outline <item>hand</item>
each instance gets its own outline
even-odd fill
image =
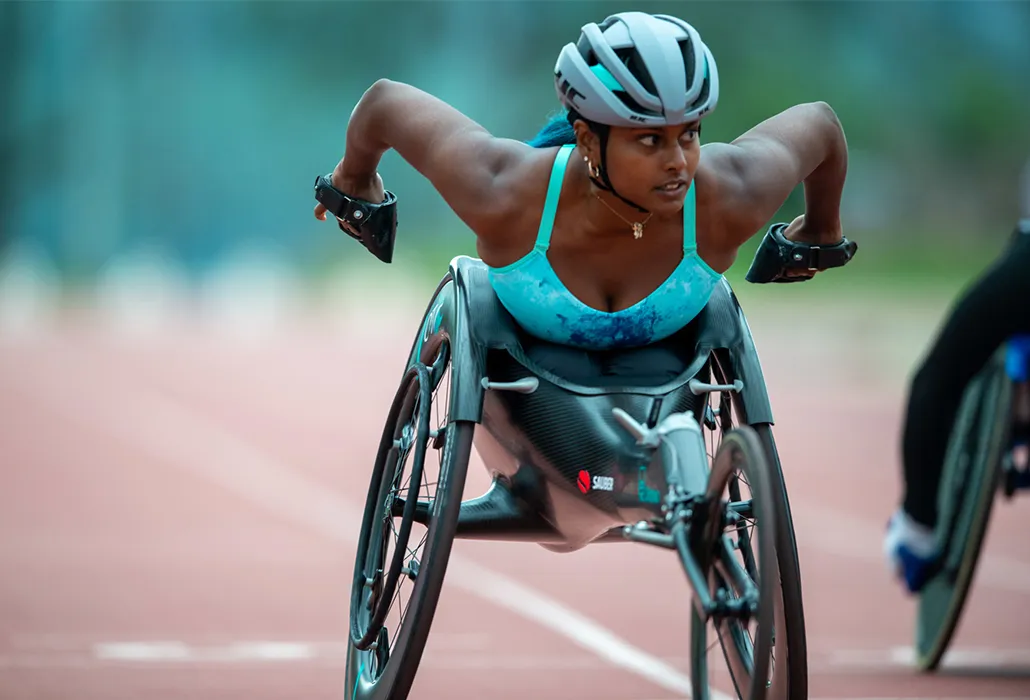
[[[783,232],[784,237],[789,240],[810,245],[832,246],[841,242],[843,238],[842,228],[839,222],[829,228],[813,229],[807,225],[805,215],[800,215],[793,220]]]
[[[843,234],[839,224],[835,228],[828,230],[810,230],[806,225],[806,215],[800,215],[793,220],[783,232],[783,236],[788,240],[809,245],[820,245],[831,246],[840,243],[843,238]],[[820,270],[788,270],[784,274],[789,277],[797,277],[811,279]]]
[[[345,173],[344,159],[340,160],[330,178],[331,185],[349,197],[372,203],[382,203],[385,199],[385,192],[383,182],[378,173],[374,173],[371,177],[356,178]],[[314,216],[321,221],[325,221],[327,217],[327,210],[321,203],[317,203],[314,209]],[[350,230],[350,225],[340,222]]]

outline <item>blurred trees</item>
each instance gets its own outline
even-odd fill
[[[849,229],[865,236],[1003,236],[1015,215],[1017,174],[1030,152],[1030,2],[863,3],[855,2],[612,3],[608,2],[384,2],[0,3],[0,109],[0,245],[26,240],[42,247],[65,274],[88,277],[117,253],[152,246],[199,272],[241,246],[262,249],[300,266],[317,265],[328,256],[361,254],[311,217],[313,176],[331,169],[342,153],[348,113],[365,88],[379,76],[408,81],[448,101],[498,134],[528,139],[557,105],[550,80],[560,46],[575,39],[582,24],[628,8],[676,14],[695,24],[716,54],[722,83],[720,106],[706,124],[704,140],[726,140],[796,101],[825,100],[835,107],[845,126],[852,151],[845,215]],[[464,228],[421,177],[391,152],[385,157],[381,173],[401,199],[401,236],[466,237]],[[796,195],[787,206],[799,212],[802,200]]]

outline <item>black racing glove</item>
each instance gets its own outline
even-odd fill
[[[328,212],[337,218],[340,229],[363,244],[365,248],[383,262],[391,263],[395,243],[397,220],[396,210],[397,198],[393,193],[386,191],[383,203],[373,203],[349,197],[331,184],[332,173],[325,176],[319,175],[316,179],[314,187],[316,200],[324,206]],[[359,233],[356,235],[344,226],[344,222]]]
[[[746,275],[746,281],[753,283],[785,283],[807,281],[811,276],[787,276],[787,271],[800,270],[820,271],[831,268],[843,266],[853,258],[858,245],[844,237],[841,242],[831,246],[824,246],[802,243],[786,239],[783,234],[789,224],[779,223],[771,226],[757,250],[751,265]]]

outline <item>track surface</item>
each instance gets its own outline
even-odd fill
[[[362,320],[347,312],[293,315],[270,333],[230,333],[228,327],[187,318],[145,333],[121,331],[90,312],[69,313],[47,330],[3,336],[0,356],[0,699],[342,698],[349,576],[371,457],[420,310],[394,311]],[[919,676],[910,669],[914,605],[885,575],[879,541],[898,489],[896,450],[904,368],[885,371],[861,347],[825,328],[788,335],[752,321],[778,418],[777,434],[798,530],[807,609],[812,698],[1030,698],[1030,548],[1025,535],[1027,503],[1003,504],[996,510],[973,595],[946,666],[936,677]],[[413,699],[660,700],[688,697],[688,586],[671,556],[636,545],[603,545],[560,556],[535,546],[459,542]],[[480,493],[487,481],[477,461],[470,468],[468,495]],[[830,367],[807,385],[798,374],[813,367]],[[716,675],[716,687],[729,692],[724,674]]]

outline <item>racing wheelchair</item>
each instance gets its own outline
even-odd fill
[[[671,337],[638,349],[588,351],[549,343],[525,333],[495,297],[483,261],[461,255],[453,259],[431,298],[414,338],[382,432],[365,506],[352,581],[346,687],[349,700],[403,700],[409,693],[428,638],[455,538],[534,543],[558,554],[601,543],[636,542],[667,549],[677,556],[692,595],[690,633],[692,697],[708,699],[708,628],[714,629],[737,696],[743,700],[807,698],[807,654],[800,570],[787,492],[772,432],[773,415],[752,335],[735,295],[724,278],[697,319]],[[396,197],[389,192],[379,205],[353,199],[333,188],[329,176],[317,177],[315,194],[343,229],[383,262],[392,262],[396,225]],[[820,270],[845,264],[858,248],[851,241],[822,249],[785,240],[782,223],[769,230],[748,273],[749,282],[796,281],[784,273],[790,269]],[[463,501],[467,468],[474,445],[492,480],[484,495]],[[386,620],[403,584],[413,589],[395,627]],[[428,454],[435,452],[440,469],[431,481],[425,467]],[[415,524],[426,529],[419,542],[411,535]]]
[[[929,579],[919,593],[915,636],[916,666],[921,670],[931,672],[937,670],[958,626],[972,582],[994,504],[999,491],[1008,500],[1018,491],[1030,489],[1030,336],[1015,336],[1003,345],[967,386],[950,436],[938,492],[938,521],[936,530],[941,554]]]

